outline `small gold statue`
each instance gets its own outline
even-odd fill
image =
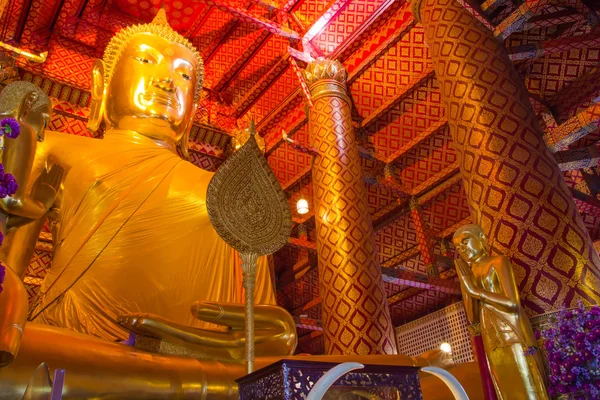
[[[0,200],[0,207],[8,214],[27,218],[30,221],[40,218],[49,210],[55,199],[57,189],[39,180],[34,188],[34,193],[30,194],[34,182],[31,175],[38,142],[44,141],[45,129],[52,113],[52,104],[44,92],[32,83],[17,81],[8,85],[0,94],[0,119],[7,118],[14,118],[20,124],[20,133],[17,138],[10,139],[4,138],[1,160],[5,171],[11,173],[17,181],[19,188],[15,194],[4,198]],[[12,226],[17,225],[11,222]]]
[[[482,339],[495,386],[499,399],[512,400],[526,399],[531,400],[548,399],[544,381],[544,369],[540,354],[536,350],[537,343],[527,315],[521,305],[510,259],[505,256],[491,256],[484,233],[479,225],[467,225],[458,229],[454,235],[453,241],[460,258],[455,261],[468,320],[472,324],[480,324]]]
[[[48,212],[55,199],[57,190],[56,183],[52,184],[47,179],[50,175],[45,170],[35,183],[31,175],[38,142],[43,141],[45,128],[53,110],[49,99],[37,86],[27,82],[12,82],[0,94],[0,119],[13,118],[19,125],[19,136],[11,138],[3,137],[0,161],[4,167],[4,171],[13,175],[19,186],[15,194],[0,199],[0,231],[4,236],[4,246],[0,251],[0,259],[5,266],[5,274],[4,290],[0,298],[0,310],[6,310],[0,316],[0,367],[7,365],[17,356],[27,316],[27,293],[21,281],[20,271],[14,271],[10,268],[13,262],[18,264],[19,260],[11,259],[5,251],[11,244],[14,239],[11,231],[22,225],[39,219]],[[54,169],[52,176],[56,179],[58,170]],[[17,257],[21,256],[13,253]]]

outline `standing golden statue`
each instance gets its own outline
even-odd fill
[[[468,320],[472,324],[479,324],[486,354],[494,383],[499,399],[512,400],[533,400],[548,399],[544,381],[544,369],[540,354],[536,350],[537,343],[528,318],[521,305],[510,259],[505,256],[490,256],[485,234],[478,225],[467,225],[458,229],[454,235],[453,241],[460,258],[455,261]]]

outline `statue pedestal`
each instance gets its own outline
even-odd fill
[[[324,373],[338,364],[327,362],[288,360],[284,359],[254,372],[236,380],[239,387],[239,400],[287,400],[304,399],[317,381],[322,377]],[[323,399],[332,399],[345,398],[344,394],[369,395],[384,399],[422,400],[422,396],[417,367],[381,365],[369,365],[365,364],[365,368],[349,372],[337,381],[325,395]]]

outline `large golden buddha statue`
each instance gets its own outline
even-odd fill
[[[97,60],[92,71],[92,103],[89,125],[96,129],[103,120],[107,124],[104,139],[96,140],[47,131],[45,141],[38,146],[33,172],[34,178],[55,165],[65,171],[56,205],[54,261],[42,285],[39,298],[30,313],[32,320],[111,340],[125,340],[129,330],[193,346],[194,350],[211,357],[229,360],[243,358],[243,299],[239,256],[214,231],[206,211],[205,196],[212,174],[180,158],[175,150],[178,142],[186,154],[187,135],[191,129],[203,78],[202,60],[189,41],[171,29],[162,10],[153,22],[124,29],[109,42],[103,61]],[[293,353],[296,338],[293,320],[284,310],[275,306],[257,307],[257,317],[267,332],[263,338],[269,342],[261,347],[261,332],[258,326],[257,354],[277,355]],[[38,223],[25,226],[11,238],[7,257],[22,260],[9,265],[21,276],[32,247],[42,225]],[[259,260],[254,302],[264,305],[274,304],[274,294],[266,259]],[[204,321],[219,322],[226,326],[216,329]]]

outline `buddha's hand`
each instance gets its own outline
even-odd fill
[[[46,211],[50,209],[56,201],[57,195],[64,172],[63,168],[57,165],[53,165],[49,170],[45,168],[44,169],[34,184],[32,191],[32,199],[41,204]]]
[[[152,337],[162,339],[165,331],[170,326],[175,324],[167,320],[156,315],[145,313],[126,313],[128,314],[123,314],[116,318],[116,322],[123,327],[132,332],[142,336]]]

